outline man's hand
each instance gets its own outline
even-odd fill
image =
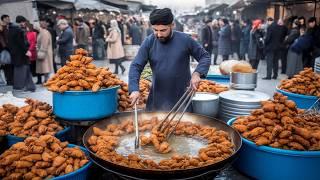
[[[139,100],[140,96],[140,92],[138,91],[134,91],[130,94],[131,106],[135,106],[133,105]]]
[[[198,72],[194,72],[192,75],[191,82],[190,82],[192,89],[196,91],[199,85],[201,79],[200,78],[200,74]]]

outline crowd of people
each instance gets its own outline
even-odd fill
[[[0,83],[13,86],[14,91],[35,91],[35,84],[41,84],[47,81],[50,74],[57,71],[58,67],[63,66],[76,48],[83,48],[88,50],[96,61],[107,59],[115,66],[114,74],[118,74],[120,67],[122,75],[127,69],[121,64],[125,59],[124,45],[129,44],[139,46],[147,36],[153,33],[150,23],[142,18],[137,16],[117,15],[107,21],[103,21],[98,18],[90,18],[86,21],[81,17],[74,18],[71,22],[67,20],[62,16],[58,16],[55,21],[49,18],[39,18],[39,25],[34,25],[22,16],[17,16],[15,22],[11,22],[9,15],[2,15],[0,23],[0,53],[6,51],[11,55],[11,62],[7,64],[0,64],[1,69],[6,77],[3,81],[0,73]],[[224,60],[233,59],[248,60],[254,69],[258,68],[260,60],[266,59],[267,63],[265,80],[278,79],[279,61],[281,62],[281,73],[286,74],[290,78],[305,67],[313,67],[315,59],[320,56],[320,28],[315,17],[310,17],[307,22],[304,17],[292,17],[284,21],[280,19],[276,22],[273,18],[237,21],[224,18],[215,19],[205,18],[201,29],[199,42],[212,57],[212,64],[217,64],[218,55]],[[175,30],[183,32],[183,25],[174,19]],[[33,83],[33,77],[37,77],[37,82]]]
[[[217,58],[219,54],[223,60],[236,59],[236,54],[238,59],[243,60],[248,59],[253,68],[258,69],[259,61],[265,59],[267,62],[267,74],[263,79],[267,80],[274,79],[278,79],[279,61],[281,62],[281,74],[287,74],[289,78],[290,78],[305,67],[313,67],[315,59],[320,56],[320,27],[318,27],[316,18],[314,17],[309,18],[307,23],[305,17],[290,17],[284,21],[280,19],[277,21],[272,18],[267,18],[266,21],[262,19],[248,20],[244,20],[240,22],[236,20],[229,21],[227,18],[215,19],[205,18],[203,27],[200,32],[200,40],[203,46],[209,53],[213,55],[213,60],[212,64],[217,64]]]
[[[17,16],[13,23],[8,15],[2,15],[0,25],[0,53],[6,51],[11,55],[11,62],[7,64],[0,64],[1,70],[4,71],[5,80],[2,78],[0,70],[0,83],[12,86],[14,91],[36,91],[36,84],[42,84],[48,80],[50,73],[56,72],[59,66],[63,66],[73,53],[75,48],[83,48],[88,50],[95,60],[100,60],[109,59],[111,64],[115,64],[115,74],[119,73],[119,66],[121,70],[122,75],[126,70],[122,63],[125,59],[124,44],[140,45],[145,38],[152,33],[151,25],[142,18],[137,19],[135,16],[128,16],[122,15],[114,16],[106,22],[104,22],[98,18],[90,18],[86,21],[81,17],[74,18],[71,22],[64,17],[59,15],[54,21],[49,18],[39,18],[39,25],[35,25],[31,23],[23,16]],[[33,83],[33,77],[37,77],[37,82]]]

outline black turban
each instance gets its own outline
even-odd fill
[[[166,8],[162,9],[157,9],[153,10],[150,14],[150,21],[151,25],[167,25],[172,24],[174,18],[172,13],[171,10],[172,9]]]

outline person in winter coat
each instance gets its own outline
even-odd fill
[[[254,69],[258,69],[258,67],[260,60],[262,57],[263,50],[264,46],[264,40],[263,42],[264,33],[262,29],[262,23],[260,19],[253,21],[252,30],[251,28],[249,40],[248,55],[249,61],[253,68]]]
[[[118,26],[118,24],[116,20],[111,20],[110,23],[111,28],[109,30],[109,34],[106,41],[108,42],[107,55],[107,56],[111,63],[115,64],[115,70],[114,74],[118,74],[118,71],[119,65],[122,71],[122,75],[125,71],[125,67],[122,64],[125,54],[124,53],[124,49],[122,45],[121,38],[121,32]]]
[[[218,54],[218,50],[219,32],[220,30],[218,20],[216,19],[214,19],[212,23],[212,48],[213,46],[212,51],[213,56],[214,54],[213,63],[210,63],[216,65],[217,63]]]
[[[57,43],[59,46],[59,53],[61,60],[61,66],[63,66],[65,65],[67,60],[69,60],[69,56],[73,54],[73,49],[74,51],[73,44],[73,37],[74,37],[72,29],[69,25],[66,19],[60,19],[57,24],[57,25],[61,31],[61,33],[58,40],[57,39]]]
[[[269,25],[267,29],[267,32],[265,40],[265,48],[267,64],[267,73],[266,77],[262,78],[265,80],[270,80],[272,76],[273,79],[277,79],[278,75],[279,64],[280,54],[280,50],[283,39],[283,37],[281,29],[277,22],[274,22],[273,18],[268,18],[268,23]]]
[[[141,29],[137,24],[137,22],[134,22],[132,19],[131,21],[131,25],[129,31],[129,35],[132,39],[132,45],[141,45],[142,34]]]
[[[243,21],[242,24],[241,34],[240,43],[240,55],[239,59],[242,60],[246,60],[246,55],[248,52],[250,37],[251,25],[250,20],[246,20],[248,21]]]
[[[92,38],[93,57],[96,60],[103,60],[105,57],[105,39],[104,39],[106,32],[103,23],[97,19],[91,19],[89,22],[91,30]]]
[[[45,78],[44,81],[45,82],[49,79],[49,75],[54,71],[53,68],[53,53],[52,40],[50,32],[47,29],[47,25],[46,21],[44,19],[40,20],[40,26],[39,33],[37,41],[37,49],[38,55],[36,63],[36,72],[39,74],[43,74]],[[41,85],[42,81],[41,76],[39,80],[38,80]]]
[[[240,60],[240,45],[241,33],[241,29],[239,23],[239,22],[240,21],[236,20],[231,23],[231,41],[232,57],[234,54],[238,54],[237,55]]]
[[[1,16],[0,26],[0,52],[4,50],[9,51],[8,48],[8,43],[9,25],[11,24],[9,15],[8,15],[5,14]],[[6,83],[9,86],[13,85],[13,67],[12,62],[11,64],[1,65],[1,69],[3,69],[5,77]]]
[[[212,19],[209,18],[205,20],[204,19],[205,25],[202,30],[201,35],[202,47],[203,45],[204,49],[209,53],[210,57],[212,53],[212,32],[211,27]]]
[[[232,53],[231,46],[231,28],[227,19],[220,19],[219,22],[220,28],[221,28],[219,32],[218,50],[218,54],[222,56],[223,61],[229,59],[229,55]]]
[[[34,29],[33,25],[28,22],[26,24],[26,31],[27,29],[26,35],[29,45],[29,51],[31,52],[31,56],[29,57],[30,63],[30,69],[33,76],[36,76],[36,66],[37,52],[36,48],[37,40],[37,33]]]
[[[83,19],[79,17],[75,19],[76,30],[75,31],[75,39],[77,46],[77,48],[82,48],[87,50],[88,48],[88,43],[90,35],[90,30],[87,24],[85,23],[84,23]]]
[[[284,74],[285,74],[286,70],[287,58],[287,49],[285,43],[285,39],[288,34],[288,29],[284,24],[283,20],[281,19],[278,20],[278,21],[280,36],[281,40],[280,51],[281,67],[281,73]]]
[[[305,26],[301,26],[299,30],[300,30],[300,35],[294,42],[290,47],[288,52],[287,61],[288,61],[287,66],[287,70],[286,74],[287,74],[289,78],[291,78],[296,74],[303,70],[303,60],[302,58],[303,52],[307,51],[308,49],[312,47],[313,43],[313,38],[311,34],[307,33],[305,33],[306,28]]]
[[[31,56],[31,52],[29,50],[29,43],[28,43],[25,31],[27,21],[25,17],[19,15],[19,16],[16,17],[16,23],[18,24],[13,24],[13,23],[9,25],[8,44],[8,48],[11,55],[11,57],[12,63],[14,67],[13,84],[13,90],[16,91],[29,91],[34,92],[36,89],[34,82],[33,82],[29,64],[30,64],[29,57]]]

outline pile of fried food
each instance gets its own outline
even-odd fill
[[[197,90],[197,92],[207,92],[211,93],[218,94],[224,91],[228,91],[230,89],[227,86],[221,85],[213,81],[205,80],[201,80],[199,84],[199,86]]]
[[[66,65],[59,69],[55,75],[51,78],[45,84],[49,91],[58,92],[62,93],[66,91],[81,91],[90,90],[94,92],[98,91],[102,88],[108,88],[116,86],[121,86],[118,93],[119,97],[119,111],[126,111],[132,109],[128,91],[128,84],[121,80],[107,68],[99,68],[92,64],[93,58],[91,57],[87,57],[88,53],[85,49],[76,49],[75,54],[70,56],[70,62],[67,62]],[[140,90],[142,97],[139,102],[139,107],[144,109],[146,102],[149,92],[150,86],[150,82],[143,79],[141,79],[140,84]]]
[[[29,137],[24,140],[24,142],[20,142],[15,144],[3,153],[0,157],[0,179],[7,180],[16,179],[35,180],[48,179],[59,176],[67,174],[77,170],[82,167],[89,162],[85,154],[80,148],[76,147],[67,147],[68,142],[61,142],[53,136],[49,135],[45,135],[38,138],[34,137]]]
[[[29,136],[38,137],[42,135],[54,135],[60,131],[64,129],[59,123],[55,121],[52,111],[52,107],[49,104],[35,100],[31,99],[27,99],[25,102],[29,105],[24,106],[20,108],[10,104],[6,104],[0,107],[0,135],[11,134],[20,137],[27,137]]]
[[[262,102],[262,108],[252,112],[250,116],[238,117],[236,121],[232,125],[237,131],[241,133],[243,137],[252,141],[258,146],[263,145],[270,146],[276,148],[296,150],[302,150],[300,151],[309,150],[311,151],[316,150],[320,150],[320,119],[313,116],[303,115],[305,111],[297,109],[296,104],[292,101],[287,99],[287,97],[279,93],[275,93],[274,100],[266,101]]]
[[[97,156],[107,161],[123,166],[140,169],[174,170],[181,169],[187,169],[205,166],[221,161],[231,156],[234,151],[234,146],[227,132],[212,127],[199,125],[200,124],[194,124],[190,122],[180,122],[177,127],[176,131],[173,133],[176,135],[197,137],[206,140],[208,144],[207,146],[199,150],[197,158],[185,155],[179,155],[175,154],[170,158],[162,160],[158,163],[151,159],[144,159],[135,154],[129,154],[127,157],[117,153],[115,150],[119,143],[120,137],[134,132],[133,120],[127,120],[117,124],[111,124],[106,127],[106,129],[100,129],[96,127],[93,128],[93,135],[88,138],[88,143],[92,151],[96,153]],[[139,123],[139,131],[143,132],[146,131],[152,131],[152,135],[150,137],[142,136],[140,138],[142,145],[152,144],[159,153],[167,153],[171,151],[174,151],[164,139],[155,129],[159,123],[158,117],[153,117],[149,120],[144,120]]]
[[[129,84],[125,83],[124,84],[118,92],[119,96],[118,98],[119,100],[119,111],[129,111],[133,110],[133,107],[129,104],[131,104],[131,101],[129,97],[128,85]],[[148,80],[142,79],[140,79],[139,86],[141,98],[140,97],[139,101],[137,105],[137,108],[142,109],[144,109],[146,105],[147,101],[151,86],[151,84]]]
[[[282,80],[280,85],[279,88],[286,91],[299,94],[314,96],[320,97],[320,75],[316,73],[311,69],[313,68],[305,68],[304,70],[299,72],[299,74],[295,75],[294,76],[294,77],[290,79]]]
[[[100,88],[106,88],[124,84],[123,82],[114,75],[109,69],[103,68],[99,68],[92,64],[93,58],[91,57],[87,57],[88,52],[83,49],[76,49],[75,54],[70,56],[70,61],[66,63],[66,65],[59,69],[56,74],[45,83],[45,85],[49,91],[58,92],[62,93],[66,91],[76,91],[91,90],[94,92],[100,91]]]

